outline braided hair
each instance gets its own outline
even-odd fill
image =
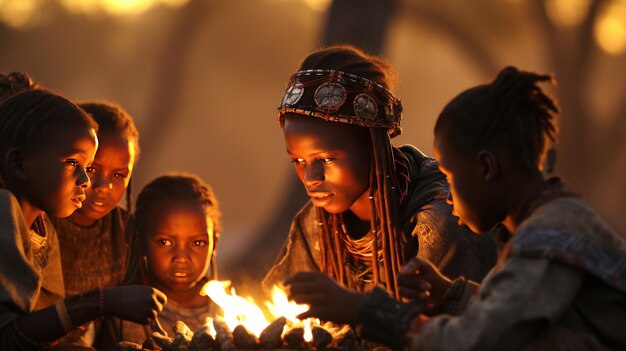
[[[83,126],[98,131],[98,126],[94,120],[76,105],[65,98],[45,90],[36,89],[21,91],[11,96],[0,104],[0,159],[4,160],[8,151],[14,147],[24,151],[37,151],[46,146],[45,140],[50,137],[53,132],[67,126]],[[2,178],[8,181],[4,164],[0,164],[0,174]]]
[[[17,93],[22,91],[35,89],[39,89],[44,88],[38,84],[36,84],[31,76],[24,72],[11,72],[6,74],[0,72],[0,104],[11,96]],[[4,187],[4,183],[1,176],[0,179],[0,188]]]
[[[139,138],[139,134],[132,117],[119,105],[111,102],[101,102],[84,102],[79,104],[80,107],[93,117],[99,126],[99,133],[110,133],[124,138],[132,142],[135,150],[135,163],[140,155]],[[126,206],[129,214],[132,210],[132,176],[130,177],[126,191]]]
[[[221,228],[220,220],[221,216],[218,202],[211,187],[203,182],[199,177],[187,174],[172,174],[158,177],[146,185],[138,195],[135,211],[127,227],[127,233],[131,247],[129,263],[124,282],[130,284],[149,284],[150,282],[144,257],[147,251],[145,245],[146,240],[145,233],[147,226],[153,221],[157,211],[184,203],[195,203],[202,206],[206,214],[212,221],[214,226],[213,231],[214,247],[210,259],[210,279],[217,279],[216,254]]]
[[[559,112],[556,102],[539,87],[537,83],[553,81],[551,76],[522,71],[510,66],[503,69],[492,83],[468,89],[453,99],[444,109],[436,122],[435,134],[444,128],[450,137],[448,142],[461,152],[475,152],[486,147],[510,150],[512,155],[517,158],[522,169],[530,170],[535,169],[542,170],[547,152],[551,145],[556,143],[558,134],[556,116]]]
[[[363,139],[364,149],[371,157],[370,175],[371,233],[373,234],[371,242],[364,241],[360,244],[350,243],[342,239],[343,227],[340,214],[332,214],[321,208],[315,208],[320,231],[321,270],[343,285],[358,290],[362,289],[356,281],[362,277],[351,277],[346,268],[347,254],[358,260],[370,256],[366,273],[370,274],[374,284],[384,284],[389,292],[399,298],[397,280],[398,271],[404,260],[403,255],[404,237],[399,230],[399,207],[408,187],[408,160],[400,151],[392,147],[388,130],[384,128],[368,127],[353,125],[357,138]],[[389,91],[393,93],[397,76],[387,61],[380,57],[367,54],[353,46],[345,45],[334,45],[317,51],[309,55],[301,64],[298,71],[323,69],[338,71],[355,75],[379,84]],[[287,118],[294,113],[285,113],[280,119]],[[405,172],[398,172],[402,167]]]
[[[0,73],[0,103],[16,93],[27,90],[40,89],[44,89],[41,85],[35,82],[33,78],[27,73],[23,72],[11,72],[6,74]]]

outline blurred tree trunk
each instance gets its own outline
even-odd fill
[[[158,58],[157,70],[155,74],[157,84],[153,84],[154,91],[149,94],[147,122],[140,126],[142,145],[159,146],[159,142],[176,121],[175,112],[180,102],[182,89],[186,79],[185,72],[186,64],[193,45],[201,33],[202,23],[207,20],[206,16],[210,13],[209,9],[215,2],[204,0],[192,0],[180,10],[180,14],[169,37],[165,39],[162,51]],[[150,164],[159,162],[158,154],[159,150],[155,147],[142,149],[142,162],[147,163],[144,168],[150,168]]]

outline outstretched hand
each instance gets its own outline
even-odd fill
[[[415,257],[410,260],[403,266],[398,278],[399,292],[402,297],[412,300],[423,306],[427,312],[431,311],[438,307],[442,301],[446,291],[452,282],[446,277],[429,261]]]
[[[153,322],[162,310],[168,298],[162,292],[152,287],[136,285],[126,286],[113,287],[104,289],[104,311],[106,315],[110,315],[136,323],[147,325]]]
[[[330,321],[342,324],[349,324],[358,322],[358,311],[363,302],[365,295],[345,289],[325,274],[318,272],[300,272],[287,279],[284,283],[289,298],[294,300],[300,304],[308,304],[311,308],[297,317],[303,319],[311,317],[315,317],[325,321]]]

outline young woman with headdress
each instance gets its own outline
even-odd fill
[[[368,55],[351,46],[334,46],[316,51],[307,57],[290,80],[279,109],[278,118],[284,133],[286,147],[298,175],[311,199],[294,218],[285,246],[263,281],[265,289],[299,272],[322,272],[326,275],[303,273],[291,279],[323,282],[327,275],[342,285],[356,291],[367,291],[377,285],[383,285],[391,293],[398,297],[397,277],[399,268],[406,260],[416,256],[428,258],[448,275],[471,277],[480,281],[495,262],[496,248],[493,238],[477,236],[464,227],[458,226],[450,205],[446,203],[448,187],[445,177],[437,168],[437,162],[410,145],[395,148],[390,140],[401,133],[402,104],[393,94],[393,73],[389,64],[379,57]]]

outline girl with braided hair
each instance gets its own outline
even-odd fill
[[[124,284],[143,284],[155,287],[164,293],[168,298],[168,302],[158,317],[161,325],[168,329],[178,321],[183,321],[193,331],[204,325],[206,318],[214,315],[216,307],[208,296],[200,295],[201,289],[208,280],[217,279],[217,267],[215,261],[220,230],[220,212],[218,203],[211,187],[194,175],[162,175],[146,185],[138,196],[135,211],[128,225],[131,248]],[[113,318],[104,321],[100,341],[95,342],[99,350],[118,350],[118,341],[132,341],[140,344],[151,336],[153,331],[152,326],[145,326]]]
[[[581,197],[570,190],[564,182],[556,177],[545,179],[542,170],[548,148],[557,140],[556,103],[537,85],[552,78],[507,66],[492,83],[471,88],[457,96],[444,108],[435,126],[435,155],[450,184],[454,213],[475,232],[481,232],[501,222],[511,237],[501,252],[498,263],[480,286],[464,279],[449,280],[431,262],[418,258],[412,260],[403,268],[402,291],[410,291],[424,279],[430,281],[432,297],[449,314],[432,317],[424,316],[410,304],[401,304],[386,296],[370,294],[362,306],[360,320],[364,333],[395,348],[420,350],[626,350],[626,236],[612,232]]]
[[[58,242],[56,232],[45,219],[45,215],[56,217],[66,217],[82,206],[90,181],[86,171],[93,160],[97,147],[97,123],[76,105],[64,98],[45,90],[27,89],[12,95],[0,104],[0,173],[5,181],[5,189],[0,189],[0,292],[0,350],[32,350],[47,349],[58,339],[72,332],[77,327],[105,314],[146,324],[159,313],[166,297],[153,288],[142,286],[111,287],[83,292],[77,295],[65,297]],[[66,350],[74,349],[69,345]]]
[[[416,255],[433,261],[441,270],[454,277],[465,276],[480,281],[495,262],[495,244],[493,238],[474,235],[466,228],[458,226],[445,199],[449,190],[444,175],[438,171],[436,162],[412,146],[394,147],[389,140],[401,133],[400,121],[402,106],[392,93],[394,72],[382,58],[368,55],[351,46],[332,46],[310,54],[292,77],[279,108],[279,122],[283,129],[286,148],[298,175],[311,199],[294,218],[285,246],[264,280],[264,289],[291,277],[287,282],[293,296],[313,305],[309,313],[316,313],[315,299],[321,298],[320,292],[334,287],[333,280],[342,286],[360,292],[368,291],[380,284],[398,298],[397,272],[403,263]]]

